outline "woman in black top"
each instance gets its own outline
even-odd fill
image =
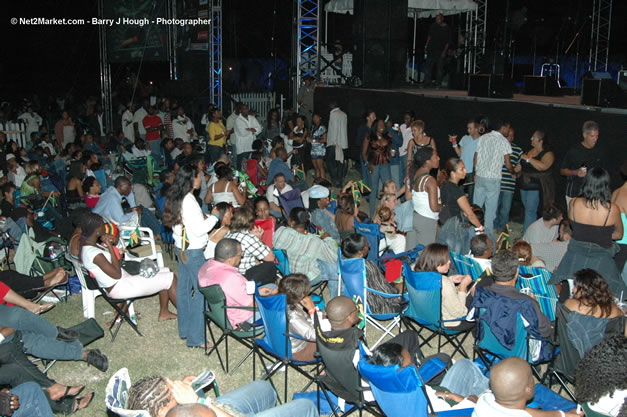
[[[515,167],[516,172],[522,172],[519,183],[521,191],[521,199],[525,208],[525,212],[523,234],[531,223],[533,223],[538,217],[538,207],[543,207],[553,200],[547,191],[547,188],[554,189],[554,182],[550,171],[555,160],[554,152],[548,150],[549,144],[544,131],[536,130],[531,138],[532,149],[520,156],[520,163]],[[543,204],[540,206],[540,191],[543,190]]]
[[[446,161],[444,170],[442,172],[441,176],[444,181],[440,186],[440,195],[443,207],[440,212],[439,220],[442,226],[436,240],[438,243],[445,244],[454,252],[462,254],[467,254],[470,249],[470,242],[475,233],[475,229],[482,233],[483,227],[480,221],[472,209],[469,201],[463,190],[463,186],[458,184],[465,179],[467,172],[464,164],[462,160],[457,158],[451,158]]]

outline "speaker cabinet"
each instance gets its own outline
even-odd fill
[[[581,104],[602,107],[624,107],[626,104],[625,95],[616,82],[612,79],[585,79],[583,82],[581,100]]]
[[[468,92],[468,96],[478,97],[501,98],[511,98],[513,97],[511,80],[502,75],[488,74],[475,74],[470,76]]]
[[[529,95],[546,96],[556,96],[560,95],[560,90],[559,86],[555,77],[540,76],[536,76],[524,75],[524,81],[523,94]]]

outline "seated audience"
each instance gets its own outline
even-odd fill
[[[546,268],[546,266],[542,259],[534,256],[532,248],[530,244],[523,240],[520,240],[514,244],[511,249],[518,258],[519,265],[526,266],[541,268]]]
[[[296,361],[312,361],[315,359],[314,355],[317,350],[316,343],[316,335],[313,323],[313,315],[317,313],[317,309],[312,300],[309,294],[311,290],[311,285],[308,278],[303,274],[296,274],[292,273],[281,280],[278,289],[279,293],[286,295],[288,310],[289,333],[300,337],[290,337],[292,356]]]
[[[0,392],[0,415],[15,417],[54,417],[53,413],[47,400],[40,387],[35,382],[26,382],[16,386],[10,390],[6,389]]]
[[[535,392],[535,386],[530,364],[517,357],[510,357],[499,362],[491,368],[490,377],[490,390],[482,394],[479,398],[472,415],[474,417],[504,417],[509,416],[532,417],[568,417],[583,416],[583,413],[578,413],[574,410],[566,411],[547,411],[527,408],[526,404],[533,399]]]
[[[559,226],[563,218],[562,209],[554,203],[551,203],[544,207],[542,217],[530,224],[523,236],[523,240],[531,244],[540,243],[546,243],[554,241],[558,237],[559,231]]]
[[[253,294],[249,294],[246,288],[247,279],[237,270],[242,256],[242,251],[240,243],[234,239],[224,238],[218,242],[215,248],[215,253],[214,257],[205,263],[201,268],[198,274],[199,283],[199,287],[205,287],[213,285],[219,285],[223,291],[226,298],[226,305],[231,306],[237,306],[252,307],[254,302],[253,298]],[[252,323],[261,316],[253,317],[253,312],[248,310],[238,309],[227,309],[227,317],[233,329],[237,329],[241,323],[246,322]],[[276,290],[269,288],[260,287],[259,290],[260,295],[265,296],[276,294]]]
[[[471,242],[470,251],[470,256],[473,260],[477,261],[483,270],[487,270],[491,269],[491,260],[493,249],[493,245],[491,239],[485,234],[481,234],[472,238]]]
[[[400,290],[387,281],[381,269],[372,261],[365,259],[366,275],[366,286],[377,291],[390,294],[398,294]],[[347,259],[356,258],[366,258],[369,251],[369,245],[367,240],[364,235],[353,233],[342,240],[341,247],[342,256]],[[370,293],[367,298],[369,308],[373,314],[384,314],[400,312],[402,309],[403,297],[385,298],[376,294]]]
[[[255,199],[254,204],[255,214],[256,216],[256,220],[262,220],[262,221],[270,219],[272,215],[271,207],[268,199],[264,196],[260,196]]]
[[[278,400],[277,395],[269,381],[255,381],[238,388],[231,392],[220,395],[217,399],[210,401],[200,399],[192,387],[193,376],[189,376],[180,381],[171,381],[166,378],[154,376],[142,378],[130,387],[126,408],[132,410],[147,410],[151,417],[219,416],[224,417],[239,415],[266,417],[288,417],[293,416],[318,417],[317,407],[308,399],[298,399],[282,405],[276,406]]]
[[[204,200],[206,204],[217,204],[221,202],[224,202],[229,204],[236,208],[239,207],[246,202],[246,193],[239,190],[237,179],[233,177],[233,169],[228,165],[223,165],[221,164],[214,169],[218,180],[209,187]]]
[[[85,204],[87,208],[91,209],[95,208],[99,200],[102,189],[101,185],[95,177],[91,176],[84,179],[82,185],[82,189],[84,194]]]
[[[135,158],[144,158],[150,155],[151,155],[151,151],[147,148],[146,143],[143,139],[139,138],[137,138],[134,144],[131,149],[131,152]]]
[[[7,157],[7,162],[8,180],[13,183],[16,187],[20,188],[23,182],[27,175],[23,167],[19,165],[16,159],[9,154]]]
[[[176,275],[167,268],[160,269],[154,276],[147,278],[137,275],[131,275],[121,267],[122,260],[117,257],[115,237],[105,232],[105,224],[101,216],[95,213],[85,214],[81,221],[80,257],[85,267],[96,280],[101,288],[106,289],[111,298],[123,299],[141,297],[159,293],[159,321],[175,319],[177,315],[170,312],[168,308],[169,300],[176,308],[176,294],[177,280]]]
[[[277,173],[274,178],[274,182],[268,186],[266,193],[266,197],[269,203],[270,207],[270,213],[275,217],[279,218],[283,217],[283,213],[277,194],[281,194],[293,190],[291,185],[287,184],[285,175],[282,173]]]
[[[315,185],[309,189],[309,210],[311,214],[311,223],[322,233],[326,233],[334,239],[338,244],[341,240],[339,231],[335,223],[335,215],[328,210],[330,202],[330,193],[329,188],[321,185]]]
[[[223,202],[218,204],[214,207],[218,210],[220,221],[209,234],[207,244],[204,251],[205,259],[210,259],[214,257],[215,249],[218,242],[223,239],[229,230],[234,211],[233,206]]]
[[[288,184],[303,191],[307,189],[307,184],[292,173],[287,163],[286,162],[289,155],[285,148],[279,148],[276,149],[276,157],[272,161],[269,167],[267,180],[268,184],[272,183],[276,175],[280,173],[283,173]]]
[[[82,185],[85,177],[86,167],[81,161],[75,161],[70,164],[68,177],[66,191],[66,200],[69,209],[73,209],[83,207],[85,206],[84,201],[84,193]]]
[[[619,364],[625,364],[627,360],[627,338],[618,335],[605,339],[586,353],[582,360],[578,364],[575,371],[575,381],[576,395],[579,402],[585,403],[594,412],[614,417],[621,417],[627,415],[627,378],[625,378],[625,368]]]
[[[436,272],[441,274],[442,285],[441,292],[441,308],[442,320],[452,320],[464,317],[468,314],[467,304],[468,289],[472,282],[472,278],[468,275],[446,275],[449,271],[451,263],[448,246],[437,243],[432,243],[425,248],[421,253],[414,267],[415,272]],[[466,330],[474,326],[474,323],[469,322],[465,321],[454,321],[444,322],[444,326],[453,330]]]
[[[331,298],[337,295],[338,286],[337,263],[337,245],[331,237],[325,234],[321,236],[307,233],[309,222],[309,213],[303,208],[293,208],[288,219],[288,226],[279,227],[273,236],[273,248],[286,250],[290,272],[305,274],[313,286],[323,281],[327,281]]]
[[[57,286],[66,284],[68,280],[67,273],[62,267],[58,267],[47,273],[42,276],[38,275],[30,276],[22,274],[14,270],[0,270],[0,282],[9,287],[22,297],[29,298],[34,298],[38,291],[43,291]],[[0,289],[0,296],[2,292]]]
[[[405,236],[397,232],[397,225],[395,219],[395,214],[393,210],[386,206],[382,206],[377,210],[377,214],[380,226],[380,232],[384,234],[384,237],[380,240],[379,247],[379,256],[383,255],[384,252],[389,249],[396,254],[403,253],[406,249],[406,241]]]
[[[534,253],[540,254],[546,265],[546,269],[552,272],[556,269],[567,251],[569,243],[572,237],[572,230],[570,221],[567,219],[563,219],[559,227],[559,240],[555,240],[551,242],[543,243],[537,243],[531,245]]]
[[[355,202],[352,194],[344,193],[339,195],[337,209],[335,215],[335,223],[341,238],[343,239],[354,233],[355,233],[354,221],[357,217],[359,210],[358,206]]]

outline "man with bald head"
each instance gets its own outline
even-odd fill
[[[535,386],[530,365],[525,361],[517,357],[511,357],[501,361],[491,368],[490,377],[490,390],[480,396],[472,415],[474,417],[566,417],[582,416],[573,410],[568,412],[558,411],[548,411],[526,408],[526,404],[534,397]]]

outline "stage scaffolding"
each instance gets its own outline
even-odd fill
[[[317,76],[320,63],[319,39],[320,11],[321,0],[295,0],[295,11],[296,21],[294,27],[296,33],[293,37],[294,53],[293,59],[296,63],[296,71],[292,80],[293,84],[293,105],[296,106],[296,101],[302,80],[302,78],[308,75]]]
[[[589,59],[590,71],[601,72],[607,71],[608,67],[611,28],[612,8],[613,0],[593,0],[592,21],[591,39],[590,46]]]
[[[210,19],[211,17],[209,42],[210,76],[209,84],[210,86],[210,102],[219,108],[222,106],[222,22],[222,0],[210,0],[211,4],[210,11]]]

